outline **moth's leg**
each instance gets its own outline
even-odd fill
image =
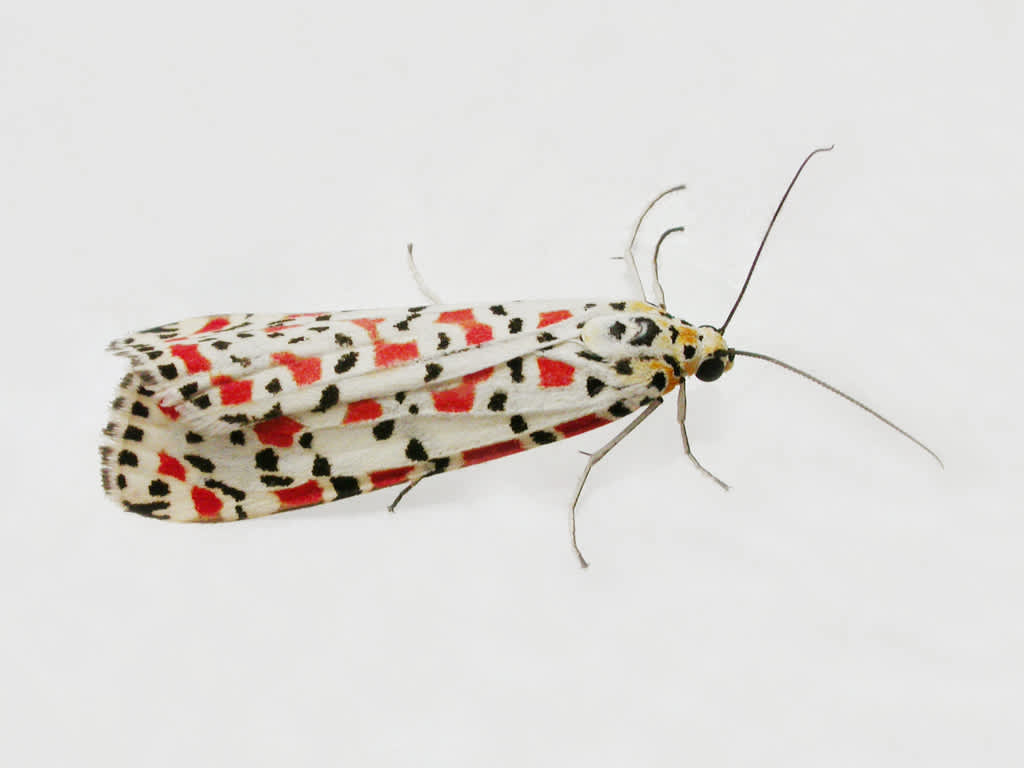
[[[397,506],[404,496],[423,479],[433,473],[432,473],[415,478],[410,481],[399,493],[387,507],[389,512],[394,513]]]
[[[614,259],[622,259],[626,261],[630,280],[635,290],[643,301],[647,301],[646,295],[636,262],[635,251],[635,245],[639,230],[648,213],[652,210],[659,201],[671,194],[684,190],[686,185],[676,185],[664,191],[655,197],[646,207],[637,221],[628,247],[624,256],[612,257]],[[660,296],[661,305],[664,306],[664,299],[659,280],[655,276],[656,298]]]
[[[724,490],[729,491],[729,486],[716,476],[704,467],[692,453],[685,426],[686,408],[686,395],[685,378],[680,379],[678,400],[677,419],[680,427],[683,444],[684,452],[690,459],[697,469],[716,483]]]
[[[659,397],[648,405],[639,415],[610,441],[595,452],[589,455],[587,464],[578,482],[570,511],[570,535],[573,548],[578,557],[582,567],[586,568],[589,564],[584,557],[576,541],[575,510],[585,483],[592,468],[657,408],[664,401]]]
[[[432,291],[426,284],[414,261],[413,252],[413,243],[407,244],[407,265],[421,293],[434,305],[439,305],[444,303],[439,296]]]

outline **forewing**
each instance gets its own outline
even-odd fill
[[[588,431],[628,414],[660,395],[667,387],[663,364],[651,359],[601,357],[571,338],[443,382],[434,382],[364,401],[286,415],[235,427],[228,433],[197,432],[159,406],[132,374],[123,384],[110,427],[113,444],[104,450],[105,487],[133,511],[184,520],[219,520],[261,515],[351,495],[506,456]]]
[[[355,406],[355,417],[368,407],[365,402],[417,389],[457,381],[463,376],[578,336],[580,326],[595,314],[610,311],[607,304],[572,302],[514,302],[503,305],[472,307],[457,306],[277,315],[224,315],[195,318],[150,329],[114,342],[110,349],[133,360],[133,372],[167,416],[211,435],[285,415],[326,412],[340,406]]]

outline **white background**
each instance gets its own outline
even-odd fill
[[[1020,766],[1024,631],[1019,429],[1022,160],[1021,17],[1018,3],[600,3],[123,3],[99,1],[4,4],[0,17],[0,250],[3,260],[3,487],[0,527],[0,762],[10,766],[401,765]],[[725,495],[685,462],[670,407],[656,414],[594,472],[579,513],[580,540],[594,567],[581,571],[567,544],[566,507],[586,450],[611,437],[609,430],[424,483],[390,516],[391,491],[236,525],[168,525],[121,512],[100,491],[96,443],[122,362],[103,353],[109,338],[184,316],[227,311],[305,311],[419,303],[402,258],[411,239],[430,284],[449,301],[624,295],[621,255],[638,212],[657,191],[683,181],[690,189],[661,208],[641,238],[645,255],[662,227],[688,225],[666,252],[663,273],[670,309],[692,321],[721,323],[783,187],[809,149],[834,142],[837,150],[814,159],[783,212],[728,341],[804,365],[878,408],[942,454],[945,471],[913,445],[834,396],[757,361],[743,360],[715,385],[692,385],[690,435],[703,462],[735,486]]]

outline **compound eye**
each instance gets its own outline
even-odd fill
[[[697,378],[703,381],[709,382],[717,380],[725,370],[725,366],[722,360],[716,357],[706,359],[701,363],[696,373]]]

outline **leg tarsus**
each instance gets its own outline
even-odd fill
[[[684,452],[698,470],[717,484],[725,491],[730,490],[730,486],[704,467],[695,456],[691,449],[685,426],[686,406],[685,379],[681,379],[679,389],[677,419],[680,427],[683,444]]]
[[[387,507],[388,512],[394,513],[397,506],[404,496],[423,479],[427,475],[419,477],[412,480],[404,487]]]

